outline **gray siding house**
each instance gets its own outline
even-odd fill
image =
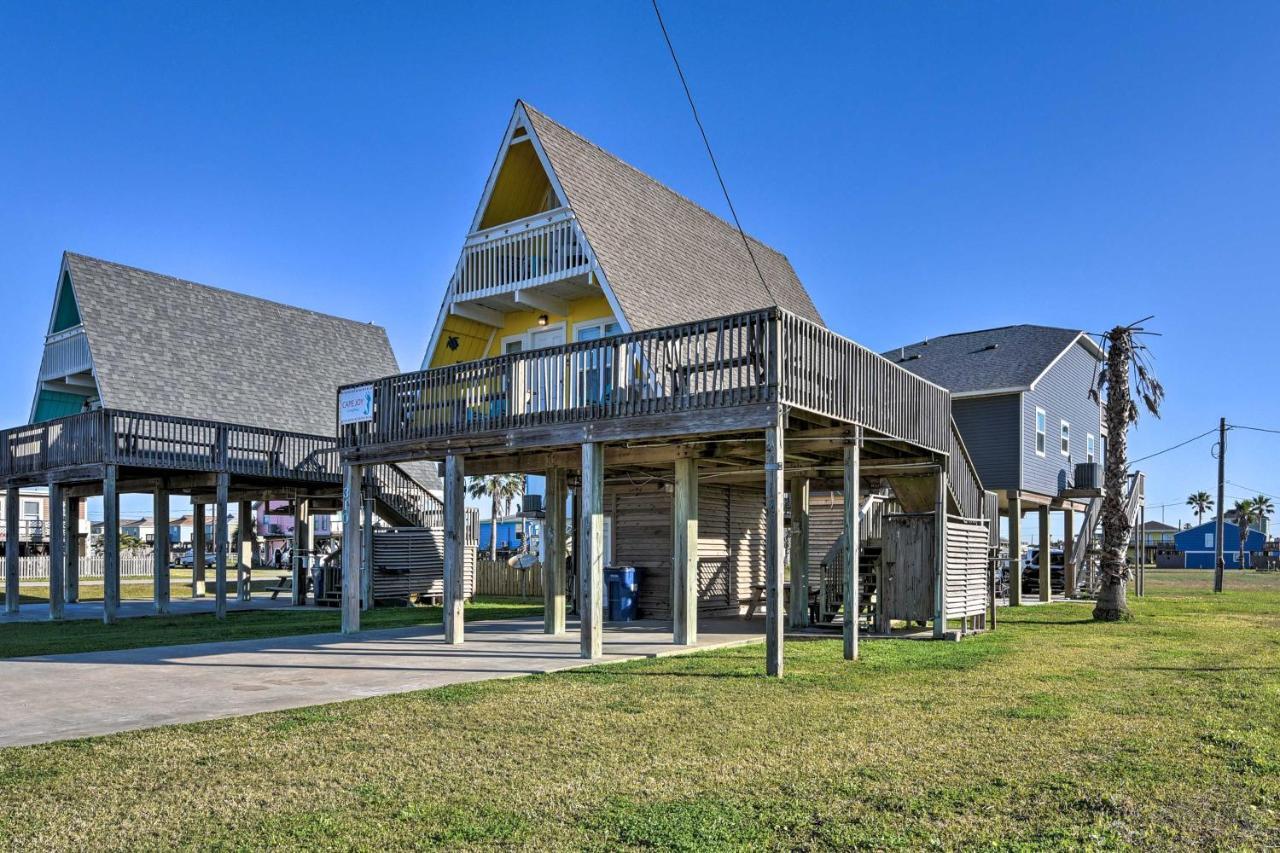
[[[985,487],[999,493],[1001,513],[1010,517],[1010,557],[1018,561],[1021,514],[1038,509],[1042,539],[1047,539],[1049,511],[1062,511],[1068,539],[1074,532],[1074,511],[1086,509],[1083,501],[1071,495],[1077,463],[1101,462],[1105,447],[1101,404],[1089,398],[1105,353],[1084,331],[1033,325],[1018,325],[943,336],[897,348],[883,355],[901,366],[952,391],[954,418]]]

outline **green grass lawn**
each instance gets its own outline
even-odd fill
[[[999,632],[954,643],[886,641],[866,643],[860,664],[841,661],[839,640],[788,643],[786,680],[767,680],[758,646],[457,687],[0,752],[0,846],[43,849],[96,847],[561,848],[805,849],[856,845],[879,848],[1263,848],[1280,840],[1280,575],[1231,575],[1224,596],[1208,593],[1208,573],[1153,572],[1131,623],[1094,624],[1086,604],[1067,603],[1003,611]]]
[[[339,631],[341,618],[338,608],[296,610],[287,609],[229,612],[225,620],[218,621],[212,614],[199,614],[126,618],[110,626],[95,620],[68,620],[61,622],[15,623],[0,625],[0,658],[120,649],[192,643],[264,638]],[[367,629],[401,627],[426,624],[440,624],[443,610],[439,607],[385,607],[361,614],[361,627]],[[482,598],[466,606],[466,620],[509,618],[543,613],[541,601]],[[122,585],[122,593],[134,585]],[[150,585],[143,597],[150,598]]]

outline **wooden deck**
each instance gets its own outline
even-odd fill
[[[464,453],[474,460],[487,454],[505,457],[523,471],[545,466],[546,458],[527,468],[511,459],[517,454],[577,446],[583,442],[609,442],[739,434],[761,435],[785,411],[798,426],[836,430],[862,428],[868,441],[880,440],[897,455],[947,459],[949,479],[958,509],[971,516],[982,513],[982,488],[951,417],[949,393],[846,338],[783,310],[774,308],[391,376],[372,382],[373,420],[340,427],[339,440],[345,458],[360,463]]]
[[[0,431],[0,480],[11,486],[66,481],[100,479],[102,466],[227,474],[301,483],[341,483],[341,472],[336,441],[333,437],[310,435],[232,424],[120,410],[105,409]]]

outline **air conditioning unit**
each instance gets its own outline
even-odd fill
[[[1101,489],[1103,485],[1102,464],[1095,462],[1075,464],[1074,489]]]
[[[528,494],[523,497],[522,510],[522,514],[527,515],[543,512],[543,496],[534,494]]]

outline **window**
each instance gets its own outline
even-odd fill
[[[1060,448],[1063,455],[1070,455],[1070,424],[1064,420],[1060,422]]]
[[[518,353],[524,350],[524,343],[523,336],[516,336],[509,338],[503,340],[503,354]]]
[[[1211,532],[1204,534],[1204,547],[1207,549],[1211,549],[1215,547],[1214,542],[1214,538],[1215,534]]]
[[[579,375],[582,397],[588,403],[599,403],[609,401],[613,386],[614,347],[601,350],[592,350],[584,355],[585,366]],[[607,319],[600,319],[574,325],[574,336],[576,341],[587,341],[596,340],[616,334],[620,331],[618,323]]]
[[[1094,435],[1090,433],[1087,434],[1086,449],[1086,460],[1088,463],[1092,463],[1096,461],[1096,439]]]
[[[23,501],[23,513],[26,517],[33,518],[38,518],[40,515],[40,505],[38,501]]]
[[[1046,448],[1046,412],[1038,406],[1035,411],[1035,451],[1038,455],[1045,456]]]

